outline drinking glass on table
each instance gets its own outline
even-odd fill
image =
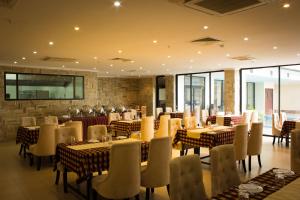
[[[71,145],[75,144],[76,143],[76,139],[75,136],[70,136],[69,140]]]

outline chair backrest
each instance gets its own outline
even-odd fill
[[[147,116],[147,106],[141,106],[141,112],[142,118]]]
[[[252,111],[250,122],[250,128],[252,124],[252,123],[257,122],[258,122],[258,112],[256,111]]]
[[[175,136],[175,135],[177,131],[177,130],[182,128],[181,125],[182,127],[181,123],[182,119],[178,118],[172,118],[170,119],[169,120],[169,129],[168,133],[170,137],[172,137],[173,140]]]
[[[101,136],[106,135],[107,135],[107,129],[106,125],[93,125],[88,127],[88,133],[87,138],[88,140],[92,140],[99,139]]]
[[[122,119],[125,120],[132,120],[132,116],[131,112],[125,112],[123,113],[122,114]]]
[[[55,150],[56,146],[55,139],[55,131],[58,127],[57,125],[53,124],[44,124],[40,126],[39,137],[36,145],[36,149],[35,153],[39,156],[48,156],[55,155]]]
[[[252,123],[252,126],[250,131],[250,135],[248,139],[248,147],[247,154],[250,155],[260,155],[262,150],[262,146],[263,132],[263,123],[261,122],[254,122],[256,123]]]
[[[245,160],[245,159],[247,155],[248,137],[248,125],[246,124],[238,124],[240,125],[236,125],[235,128],[234,144],[236,160]]]
[[[215,114],[218,116],[224,116],[225,114],[225,112],[219,111]]]
[[[83,141],[83,129],[82,122],[80,121],[69,121],[65,123],[65,126],[68,127],[72,127],[76,128],[76,138],[78,138],[78,141]]]
[[[26,127],[32,126],[36,126],[36,118],[34,117],[22,117],[21,120],[21,126]]]
[[[141,125],[141,140],[144,141],[150,141],[154,136],[154,118],[153,116],[150,116],[142,118]]]
[[[108,124],[109,124],[113,121],[117,121],[121,119],[120,114],[118,113],[109,113],[108,116]]]
[[[250,112],[247,111],[243,112],[242,116],[243,120],[242,124],[243,123],[245,123],[249,124],[250,122],[250,118],[249,113]]]
[[[131,119],[137,119],[137,110],[135,109],[130,109],[131,115]]]
[[[141,152],[141,142],[126,142],[128,143],[113,144],[110,151],[110,158],[109,171],[106,179],[104,183],[98,189],[103,197],[108,197],[111,199],[124,199],[132,197],[140,193],[140,174]]]
[[[47,124],[57,124],[58,126],[58,117],[56,116],[45,116],[44,119],[44,123]]]
[[[171,137],[163,137],[159,138],[155,138],[151,140],[150,145],[148,157],[147,168],[142,173],[142,185],[144,186],[155,187],[160,187],[165,186],[169,184],[170,172],[169,163],[172,157],[172,141]]]
[[[207,195],[206,195],[203,182],[202,169],[201,161],[199,155],[190,155],[186,156],[178,157],[170,161],[170,200],[196,200],[207,199]]]
[[[272,128],[277,128],[278,130],[279,126],[279,117],[278,113],[273,113],[272,116]]]
[[[197,127],[196,121],[196,117],[195,116],[191,116],[189,117],[184,117],[184,127],[187,129],[193,129]]]
[[[208,117],[209,115],[209,114],[208,110],[204,109],[202,109],[201,112],[201,121],[202,125],[205,125]]]
[[[201,125],[201,121],[200,118],[201,120],[200,113],[201,111],[200,106],[195,106],[194,110],[194,114],[196,122],[197,125]]]
[[[169,129],[168,124],[169,126],[168,121],[170,119],[170,115],[161,115],[160,118],[159,128],[157,132],[156,137],[164,137],[168,136],[168,131]]]
[[[288,120],[287,119],[287,116],[285,112],[281,112],[280,115],[279,124],[282,128],[284,121]]]
[[[71,136],[75,137],[75,138],[78,142],[78,139],[76,133],[76,128],[74,127],[61,127],[56,129],[55,130],[55,143],[56,145],[60,143],[69,143],[71,142],[71,138],[70,138]]]
[[[241,181],[240,180],[236,165],[235,153],[234,146],[231,144],[228,144],[224,145],[220,145],[215,147],[210,150],[211,172],[212,194],[212,196],[216,196],[217,194],[221,193],[231,187],[239,185]]]
[[[216,116],[216,124],[220,126],[224,126],[224,116]]]
[[[190,117],[191,115],[190,106],[186,106],[184,109],[184,113],[183,116],[186,117]]]
[[[158,118],[159,114],[163,112],[163,108],[161,107],[157,107],[156,110],[156,118]]]
[[[299,149],[300,143],[300,129],[296,129],[291,132],[291,149],[290,160],[291,170],[297,172],[295,173],[300,173],[300,147]]]
[[[167,113],[171,113],[172,111],[172,107],[166,107],[166,111]]]

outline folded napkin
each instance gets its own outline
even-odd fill
[[[28,126],[30,127],[25,127],[26,129],[31,130],[36,130],[40,128],[40,126]]]

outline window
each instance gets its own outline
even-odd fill
[[[37,74],[11,73],[5,73],[5,100],[62,100],[64,99],[68,100],[75,99],[84,99],[84,76],[59,75]]]
[[[166,88],[165,83],[165,76],[157,76],[156,79],[156,93],[157,91],[156,100],[156,107],[160,107],[164,108],[166,105],[166,91],[165,86]]]
[[[253,82],[247,82],[247,110],[254,110],[255,108],[255,83]]]

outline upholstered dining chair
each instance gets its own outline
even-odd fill
[[[201,120],[200,113],[201,111],[200,106],[195,106],[194,110],[194,114],[196,122],[197,127],[198,126],[202,125]]]
[[[163,112],[163,108],[161,107],[157,107],[156,110],[156,117],[157,119],[161,112],[162,113]]]
[[[215,147],[210,150],[211,172],[212,194],[212,196],[216,196],[217,194],[221,193],[231,187],[239,185],[241,183],[237,169],[236,162],[235,149],[233,145],[231,144],[228,144],[224,145],[220,145]]]
[[[188,117],[184,117],[184,127],[187,129],[193,129],[197,127],[196,118],[195,116],[192,116]]]
[[[106,125],[93,125],[88,127],[88,132],[87,139],[90,140],[94,140],[98,139],[102,136],[107,135],[107,129]]]
[[[250,130],[251,126],[250,125],[250,121],[251,113],[249,111],[245,111],[244,113],[243,111],[242,118],[242,123],[247,124],[248,124],[248,132]]]
[[[112,121],[117,121],[121,120],[121,117],[119,113],[109,113],[108,116],[108,124],[110,125]]]
[[[132,117],[131,112],[125,112],[123,113],[122,114],[122,119],[125,120],[132,120],[132,119],[131,115]]]
[[[167,113],[171,113],[172,111],[172,107],[166,107],[166,111]]]
[[[34,157],[38,158],[37,159],[37,170],[40,170],[41,164],[41,158],[44,157],[54,156],[55,154],[55,129],[59,127],[58,126],[54,124],[44,124],[40,126],[39,137],[37,143],[29,146],[30,164],[32,167]]]
[[[26,127],[32,126],[36,126],[36,118],[34,117],[22,117],[21,120],[21,126]]]
[[[169,119],[169,132],[168,130],[169,135],[172,139],[172,143],[174,139],[177,132],[177,130],[178,130],[182,128],[181,121],[182,123],[182,119],[180,118],[173,118]],[[173,148],[178,150],[182,150],[182,146],[181,142],[177,142],[177,144],[172,146],[174,147]],[[187,155],[187,150],[186,153]]]
[[[131,119],[137,119],[137,110],[135,109],[130,109],[131,115]]]
[[[259,166],[261,167],[261,161],[260,157],[262,149],[263,130],[263,123],[261,122],[253,122],[252,125],[250,132],[250,136],[248,138],[248,142],[247,153],[249,161],[248,162],[248,166],[250,172],[251,170],[251,156],[257,155],[258,159]]]
[[[159,128],[157,132],[155,132],[155,137],[164,137],[168,136],[168,120],[170,119],[170,115],[161,115],[160,117]]]
[[[148,156],[148,161],[146,166],[142,167],[141,176],[141,185],[142,187],[146,187],[146,200],[149,200],[150,188],[154,193],[154,188],[166,186],[168,191],[170,174],[169,162],[170,162],[172,155],[172,142],[171,137],[162,137],[160,138],[155,138],[150,141],[150,144]]]
[[[98,194],[107,199],[128,199],[135,196],[137,200],[139,198],[141,177],[140,173],[141,169],[141,142],[128,142],[126,143],[113,144],[110,151],[109,165],[109,169],[108,174],[105,174],[97,176],[92,179],[93,196],[95,200]]]
[[[252,125],[252,123],[257,122],[258,122],[258,112],[256,111],[252,111],[250,121],[250,128]]]
[[[282,128],[284,121],[288,120],[287,119],[287,114],[284,112],[280,112],[279,124],[280,128]]]
[[[246,165],[245,160],[247,155],[248,137],[248,125],[246,124],[240,124],[236,126],[235,125],[235,130],[234,143],[235,155],[236,161],[242,161],[244,172],[246,172]]]
[[[44,123],[47,124],[57,124],[58,126],[58,117],[56,116],[45,116],[44,119]]]
[[[291,131],[291,149],[290,160],[291,170],[297,173],[300,173],[300,147],[299,149],[300,143],[300,129],[296,129]]]
[[[224,126],[224,116],[218,116],[217,114],[216,119],[216,124],[220,126]]]
[[[68,127],[75,127],[76,129],[76,133],[78,141],[83,141],[83,130],[82,121],[69,121],[65,123],[65,126]]]
[[[150,141],[154,136],[154,117],[152,116],[148,116],[143,118],[142,117],[141,126],[141,131],[133,132],[132,132],[130,137],[133,138],[137,139],[141,139],[143,141]]]
[[[141,106],[141,116],[142,118],[147,116],[147,106]]]
[[[209,114],[208,110],[204,109],[202,109],[201,112],[201,120],[202,126],[206,125],[207,117],[208,119]]]
[[[76,138],[76,140],[78,140],[78,136],[76,133],[76,128],[74,127],[60,127],[55,129],[55,147],[57,144],[64,143],[71,143],[71,136],[72,136]],[[64,167],[59,161],[56,165],[56,179],[55,184],[58,184],[59,182],[61,170],[62,172],[64,169]]]
[[[273,113],[272,116],[272,129],[273,141],[273,145],[274,145],[276,138],[277,136],[278,138],[278,143],[279,143],[281,135],[281,130],[279,126],[279,118],[278,113]]]
[[[177,157],[170,161],[170,200],[198,200],[207,199],[207,197],[204,186],[203,182],[202,167],[201,161],[199,156],[195,155],[189,155],[187,156]]]

